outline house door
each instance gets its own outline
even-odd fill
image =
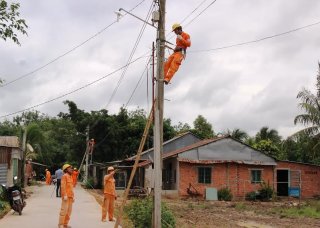
[[[277,195],[280,196],[288,196],[289,188],[289,170],[285,170],[280,169],[282,170],[277,170]]]

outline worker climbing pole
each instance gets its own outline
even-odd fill
[[[175,52],[168,58],[169,59],[165,62],[164,69],[164,80],[165,84],[168,84],[171,80],[172,78],[179,68],[182,62],[182,60],[186,58],[186,52],[187,48],[191,46],[191,44],[190,35],[184,32],[181,25],[177,23],[174,23],[172,27],[172,31],[177,35],[176,42],[176,46],[173,51]]]

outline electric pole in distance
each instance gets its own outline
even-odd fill
[[[157,52],[157,60],[156,83],[156,91],[154,115],[154,179],[154,200],[153,223],[153,228],[161,228],[161,203],[162,181],[162,161],[163,139],[163,115],[164,93],[164,66],[165,44],[165,10],[166,0],[158,0],[159,8],[159,18],[157,32],[157,40],[156,44]]]

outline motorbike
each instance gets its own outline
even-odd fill
[[[6,194],[8,200],[12,209],[17,212],[20,214],[18,215],[22,215],[22,211],[26,204],[25,199],[24,201],[25,196],[24,192],[22,190],[19,186],[15,184],[15,185],[8,187],[7,187],[4,185],[2,185],[3,190]]]

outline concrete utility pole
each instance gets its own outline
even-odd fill
[[[27,183],[25,179],[26,179],[25,177],[26,155],[26,147],[27,131],[27,126],[25,126],[23,127],[23,131],[22,148],[22,164],[23,162],[22,166],[21,177],[22,187],[25,187]]]
[[[88,174],[89,158],[89,124],[86,129],[86,161],[85,174],[84,183],[87,183],[88,179]]]
[[[164,67],[165,45],[165,10],[166,0],[159,0],[159,19],[157,31],[157,41],[156,45],[157,49],[157,60],[156,91],[154,115],[154,175],[155,179],[154,186],[154,203],[153,220],[153,224],[154,228],[161,228],[161,203],[162,181],[162,161],[163,139],[163,118],[164,84]]]

